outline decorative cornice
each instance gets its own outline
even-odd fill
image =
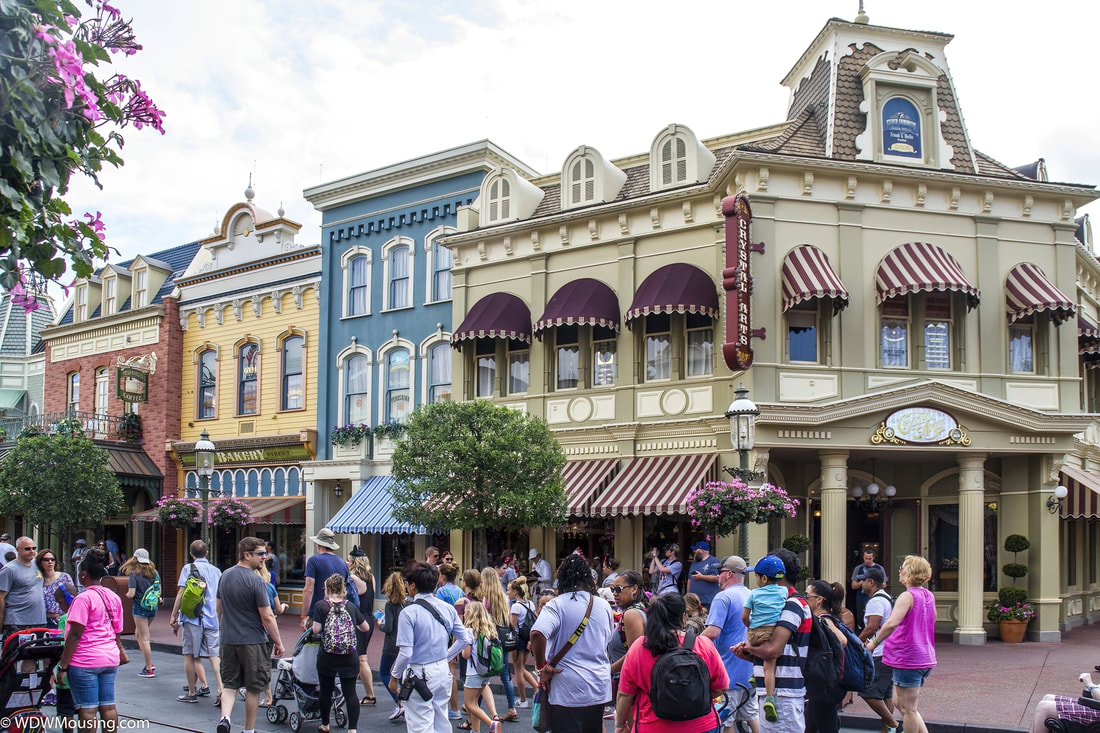
[[[159,303],[136,310],[127,310],[108,316],[100,316],[84,321],[50,327],[42,330],[40,337],[53,343],[66,343],[87,338],[94,338],[119,333],[137,328],[158,327],[164,316],[164,305]]]
[[[257,270],[311,257],[319,257],[321,253],[321,245],[313,245],[296,249],[290,252],[277,254],[271,257],[244,264],[223,270],[214,270],[175,280],[175,287],[180,288],[231,276],[237,276],[243,273]]]

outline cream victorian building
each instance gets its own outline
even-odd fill
[[[281,208],[275,215],[255,206],[250,186],[244,201],[229,208],[212,236],[201,241],[201,250],[184,276],[177,280],[181,323],[183,327],[180,440],[172,446],[181,473],[180,486],[189,496],[196,496],[195,443],[205,431],[217,448],[211,488],[251,504],[254,524],[236,532],[269,539],[279,556],[280,592],[301,585],[307,503],[307,489],[301,466],[316,457],[316,408],[318,301],[320,274],[320,247],[303,245],[295,240],[301,225],[285,218]],[[215,550],[222,568],[235,561],[237,536],[218,532]],[[296,603],[292,593],[283,599]]]
[[[950,35],[829,20],[782,82],[792,91],[786,120],[772,126],[702,141],[679,123],[658,131],[646,153],[612,161],[585,145],[568,155],[559,173],[530,180],[505,167],[486,175],[477,202],[459,212],[458,233],[444,240],[454,254],[455,390],[464,399],[489,398],[547,419],[570,458],[565,471],[571,518],[558,532],[534,530],[529,543],[544,550],[613,552],[625,567],[643,568],[651,546],[703,538],[685,520],[686,493],[736,463],[725,412],[740,381],[760,407],[754,465],[803,503],[797,518],[750,529],[750,554],[755,558],[796,531],[810,536],[809,564],[815,576],[845,582],[865,546],[876,548],[894,583],[901,558],[915,552],[931,560],[941,629],[965,644],[986,640],[984,607],[1009,580],[999,569],[1015,558],[1001,548],[1007,534],[1025,534],[1032,548],[1017,559],[1032,568],[1024,582],[1041,615],[1031,626],[1032,638],[1056,640],[1061,630],[1100,617],[1096,507],[1100,454],[1093,414],[1095,381],[1084,368],[1096,332],[1100,264],[1076,234],[1076,209],[1098,197],[1092,186],[1048,182],[1039,165],[1022,174],[978,150],[967,133],[944,52]],[[722,349],[733,308],[726,230],[723,200],[743,192],[752,207],[751,240],[764,243],[763,252],[750,252],[752,367],[740,372],[726,367]],[[1052,499],[1059,484],[1074,490],[1063,505]],[[719,553],[734,549],[732,538],[721,539]]]

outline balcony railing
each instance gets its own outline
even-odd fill
[[[5,440],[15,440],[29,426],[35,427],[43,434],[51,435],[70,431],[66,428],[75,421],[83,430],[86,437],[97,440],[105,440],[120,441],[119,426],[123,419],[121,416],[112,416],[88,412],[66,411],[65,412],[45,413],[21,417],[8,417],[0,418],[0,427],[6,435]]]

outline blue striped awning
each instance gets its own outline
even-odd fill
[[[375,533],[379,534],[394,533],[404,533],[425,534],[426,530],[422,527],[400,522],[392,516],[393,501],[388,489],[393,480],[392,476],[376,476],[365,481],[342,508],[338,511],[325,526],[334,533],[357,534]]]

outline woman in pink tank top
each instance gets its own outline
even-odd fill
[[[918,709],[920,689],[936,661],[934,640],[936,613],[934,596],[925,586],[931,576],[931,567],[927,560],[920,556],[910,555],[903,560],[898,577],[907,589],[898,596],[890,617],[880,630],[864,644],[871,651],[879,644],[884,644],[883,663],[894,668],[893,679],[898,707],[902,714],[904,730],[908,733],[929,733]]]

